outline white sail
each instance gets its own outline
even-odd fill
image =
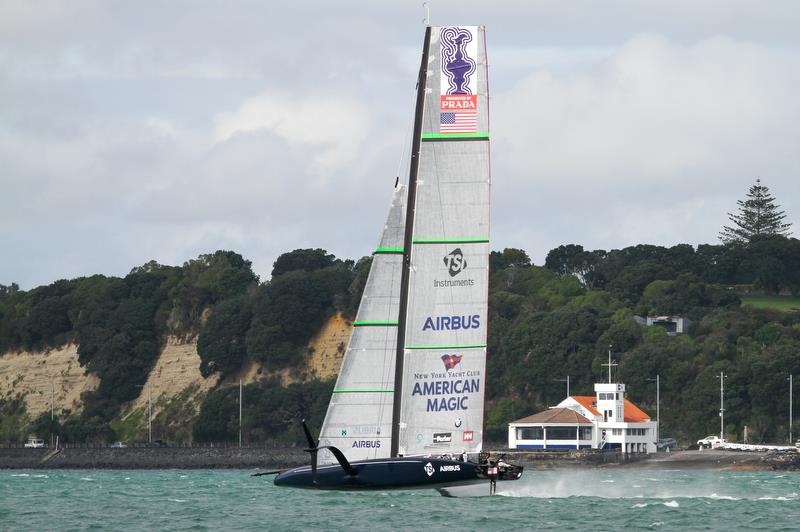
[[[320,445],[331,445],[341,449],[350,461],[390,456],[390,444],[395,371],[395,361],[406,206],[406,186],[400,185],[395,188],[389,213],[379,246],[375,251],[349,343],[320,434]],[[319,463],[331,463],[336,461],[330,453],[324,451],[319,454]]]
[[[410,455],[480,450],[482,444],[487,335],[490,177],[489,162],[488,92],[484,27],[433,27],[431,32],[416,193],[415,197],[407,314],[405,320],[404,362],[398,454]]]

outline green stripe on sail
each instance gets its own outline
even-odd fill
[[[448,346],[405,346],[404,349],[408,349],[410,350],[414,349],[419,350],[444,349],[453,350],[463,349],[480,348],[485,348],[487,344],[476,344],[472,345]]]
[[[412,242],[415,244],[456,244],[479,243],[488,243],[490,239],[486,238],[453,238],[451,239],[414,239]]]
[[[394,393],[394,389],[344,389],[338,390],[334,389],[332,393]]]
[[[404,250],[403,248],[376,248],[374,252],[374,253],[379,254],[401,254],[405,251]]]
[[[384,321],[357,321],[353,322],[353,326],[398,326],[399,324],[398,322]]]
[[[475,133],[457,133],[459,134],[426,133],[422,134],[421,139],[460,139],[462,138],[467,139],[489,139],[489,132],[477,132]]]

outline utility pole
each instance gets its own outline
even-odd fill
[[[51,435],[51,440],[50,444],[53,448],[54,440],[54,436],[52,430],[54,419],[54,407],[55,403],[54,394],[54,381],[51,380],[51,431],[50,429]]]
[[[243,391],[242,384],[242,379],[240,379],[239,386],[239,448],[243,447],[242,446],[242,389]]]
[[[660,437],[660,374],[657,374],[656,379],[647,379],[651,382],[656,381],[657,403],[657,417],[656,421],[657,423],[656,438],[656,442]]]
[[[152,399],[151,395],[152,387],[152,383],[148,381],[148,425],[149,439],[149,443],[152,443]]]
[[[724,441],[724,375],[722,372],[720,375],[720,399],[721,403],[720,410],[720,439]]]
[[[793,376],[791,373],[788,378],[789,384],[789,445],[793,444],[793,434],[792,430],[793,418],[793,408],[792,410],[793,404],[792,396],[793,390]]]
[[[568,375],[567,374],[566,379],[553,379],[553,381],[558,382],[566,382],[567,395],[565,396],[569,397],[570,395],[570,376]]]

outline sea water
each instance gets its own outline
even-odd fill
[[[371,492],[327,492],[274,487],[270,476],[252,477],[250,471],[114,471],[98,470],[66,471],[0,470],[0,530],[415,530],[514,530],[537,529],[572,530],[729,530],[736,529],[797,530],[800,526],[800,473],[680,471],[615,471],[605,470],[526,472],[521,480],[499,484],[499,497],[446,498],[431,490]]]

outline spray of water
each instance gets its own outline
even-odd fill
[[[555,498],[578,497],[589,497],[623,499],[660,499],[659,503],[670,506],[680,498],[702,498],[732,500],[750,499],[755,500],[799,500],[798,493],[787,489],[785,480],[765,473],[746,475],[717,472],[689,472],[673,471],[651,472],[590,470],[586,471],[529,471],[519,480],[512,483],[501,483],[498,494],[511,497]]]

